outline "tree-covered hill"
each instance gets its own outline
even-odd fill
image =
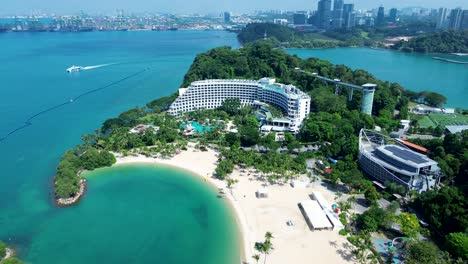
[[[328,48],[340,46],[347,46],[342,41],[319,34],[320,33],[303,32],[281,25],[269,23],[253,23],[248,25],[238,33],[238,40],[243,44],[253,43],[253,42],[264,39],[266,33],[267,41],[275,46],[279,46],[289,48]]]
[[[409,52],[434,53],[468,53],[468,30],[463,31],[443,31],[416,37],[407,42],[401,41],[393,46],[392,48],[398,50]]]
[[[317,79],[295,71],[296,67],[312,72],[316,72],[323,76],[334,78],[339,78],[343,81],[361,85],[367,83],[375,83],[379,86],[375,95],[373,115],[390,117],[395,108],[404,111],[409,99],[403,95],[404,90],[399,84],[380,81],[364,70],[354,70],[343,65],[334,65],[327,61],[312,58],[303,60],[294,55],[290,55],[282,50],[275,49],[266,43],[258,42],[238,50],[233,50],[228,47],[222,47],[213,49],[197,56],[185,77],[183,85],[188,86],[192,81],[207,79],[227,79],[231,78],[258,79],[265,77],[276,77],[279,82],[295,85],[306,92],[318,94],[313,101],[312,109],[318,111],[334,109],[337,113],[348,106],[351,109],[359,109],[361,97],[360,93],[355,93],[351,102],[347,102],[346,97],[349,91],[344,89],[340,91],[341,96],[337,97],[333,95],[333,89]]]
[[[244,44],[250,43],[264,38],[265,33],[270,37],[275,37],[278,41],[283,42],[292,40],[296,32],[294,29],[284,26],[276,24],[268,23],[253,23],[248,25],[238,34],[238,38],[241,43]]]

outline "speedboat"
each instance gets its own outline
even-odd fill
[[[73,66],[69,68],[65,71],[69,73],[75,72],[78,72],[82,70],[84,68],[80,66]]]

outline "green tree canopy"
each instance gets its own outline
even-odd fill
[[[9,258],[0,262],[2,264],[23,264],[25,263],[21,260],[17,258],[13,257],[12,257],[10,258]]]
[[[443,258],[441,252],[436,245],[431,242],[422,240],[410,240],[407,244],[406,249],[407,255],[406,253],[406,258],[405,263],[412,264],[424,264],[428,263],[439,264],[446,264],[446,262]]]
[[[468,31],[444,31],[427,34],[418,37],[412,38],[409,42],[401,41],[393,46],[394,49],[410,52],[431,53],[468,53]]]
[[[233,116],[239,113],[240,112],[241,104],[240,100],[237,98],[233,98],[231,99],[225,99],[222,103],[220,110],[222,110],[229,114],[229,115]]]
[[[6,246],[1,240],[0,242],[0,259],[4,258],[6,254]]]
[[[465,261],[468,260],[468,236],[466,233],[458,232],[456,233],[452,233],[448,234],[446,238],[447,248],[450,253],[455,257],[459,257],[465,260]]]

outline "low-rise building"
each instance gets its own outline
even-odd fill
[[[468,125],[447,125],[446,127],[445,125],[446,132],[451,134],[455,134],[461,132],[465,131],[463,130],[468,130]]]
[[[151,125],[140,124],[130,130],[129,133],[133,134],[137,134],[146,132],[148,130],[152,131],[155,135],[159,130],[159,127],[158,127]]]
[[[420,192],[426,191],[435,187],[439,182],[442,175],[437,162],[429,158],[425,155],[412,151],[403,144],[396,140],[392,139],[373,131],[362,129],[359,138],[359,149],[358,160],[361,167],[367,174],[383,183],[387,181],[403,185],[409,190],[414,190]]]

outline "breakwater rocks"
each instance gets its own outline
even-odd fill
[[[57,205],[62,206],[69,206],[74,204],[78,202],[83,195],[84,195],[86,187],[86,180],[84,179],[80,179],[80,187],[79,191],[75,196],[68,198],[60,198],[56,199],[56,201]]]

